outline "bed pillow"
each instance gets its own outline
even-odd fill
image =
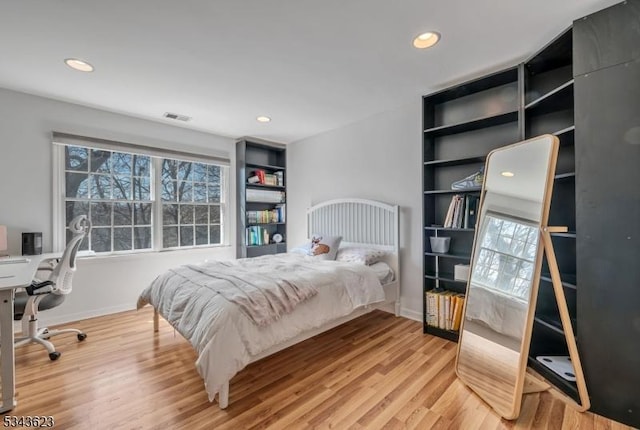
[[[311,245],[309,255],[326,260],[335,260],[342,237],[340,236],[329,236],[321,234],[314,234],[311,239]]]
[[[379,249],[366,247],[346,246],[338,250],[336,258],[337,261],[361,263],[361,264],[370,265],[380,261],[387,255],[387,251]]]

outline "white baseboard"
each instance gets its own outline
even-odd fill
[[[400,312],[400,316],[413,320],[420,322],[422,322],[422,313],[420,312],[405,308],[401,308]]]
[[[39,313],[39,321],[41,326],[54,325],[63,324],[111,314],[136,309],[135,303],[134,305],[127,304],[120,305],[104,308],[90,310],[71,314],[67,314],[58,316],[48,317],[45,312]]]
[[[71,314],[49,317],[46,316],[47,312],[43,312],[39,314],[39,325],[43,327],[69,323],[91,318],[136,309],[135,305],[125,305],[121,305],[97,309]],[[400,316],[416,321],[422,322],[422,313],[406,308],[401,308],[400,312]],[[378,308],[390,313],[394,313],[393,304],[386,304]],[[14,332],[20,332],[22,328],[20,321],[14,321]]]

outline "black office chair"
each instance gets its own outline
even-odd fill
[[[47,280],[41,282],[36,280],[24,291],[16,292],[14,306],[14,321],[23,320],[23,336],[16,338],[14,346],[16,347],[32,343],[38,343],[46,348],[52,361],[58,359],[62,353],[55,350],[55,346],[47,340],[53,336],[65,333],[76,333],[79,342],[85,340],[87,335],[82,331],[75,329],[59,329],[38,328],[37,318],[38,312],[59,306],[72,289],[72,279],[76,269],[76,256],[82,240],[88,235],[91,229],[91,224],[86,215],[80,215],[72,220],[69,225],[69,229],[74,235],[67,245],[61,258],[55,266],[40,266],[39,271],[46,270],[52,272]]]

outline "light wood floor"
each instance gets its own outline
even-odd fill
[[[379,312],[374,312],[249,366],[232,380],[229,409],[223,411],[208,401],[202,381],[195,369],[196,355],[188,343],[163,320],[159,334],[153,334],[151,308],[82,321],[72,325],[89,333],[86,341],[79,344],[73,335],[53,339],[63,355],[57,362],[50,362],[45,351],[35,346],[19,348],[17,352],[17,407],[10,415],[53,415],[58,429],[245,429],[254,428],[295,429],[318,428],[353,429],[496,429],[500,428],[597,429],[623,429],[627,427],[590,413],[578,414],[548,393],[530,395],[525,400],[519,421],[503,421],[457,380],[454,372],[455,344],[436,337],[422,335],[420,323]]]

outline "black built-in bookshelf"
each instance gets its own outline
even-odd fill
[[[553,234],[553,241],[572,320],[576,323],[576,268],[575,175],[572,52],[572,30],[568,29],[527,61],[516,66],[423,98],[424,126],[423,152],[424,230],[424,293],[435,288],[465,293],[466,283],[453,279],[454,265],[460,263],[469,264],[475,228],[444,229],[436,226],[443,224],[451,198],[456,194],[479,193],[477,188],[461,191],[451,190],[451,184],[479,170],[491,150],[543,134],[554,134],[560,139],[560,147],[550,212],[549,225],[568,226],[569,233]],[[572,397],[577,398],[576,384],[564,381],[534,359],[539,355],[568,355],[567,348],[550,277],[545,261],[540,285],[529,360],[529,364]],[[447,256],[431,253],[429,236],[451,236],[450,250]],[[424,306],[425,311],[424,332],[457,341],[459,333],[426,325],[427,302]]]
[[[567,303],[575,334],[577,334],[576,301],[577,296],[576,267],[575,144],[573,59],[573,32],[571,27],[552,41],[524,64],[524,139],[544,134],[555,134],[560,142],[548,223],[551,226],[566,226],[570,232],[564,234],[553,234],[552,239]],[[546,259],[543,264],[529,354],[528,365],[541,374],[574,399],[579,400],[576,384],[560,377],[534,358],[541,355],[569,355]]]
[[[262,199],[251,196],[252,190],[266,191],[269,196],[280,195],[286,197],[286,150],[284,145],[263,141],[245,139],[236,143],[237,182],[237,258],[253,257],[286,252],[286,198],[279,201],[274,201],[270,199]],[[273,175],[282,178],[274,183],[250,183],[250,178],[255,177],[260,171],[268,176]],[[284,239],[277,244],[273,239],[277,233]]]
[[[629,0],[581,19],[521,65],[423,97],[423,160],[424,292],[437,287],[463,293],[467,284],[453,280],[451,263],[459,260],[433,255],[429,246],[429,236],[451,236],[451,252],[459,255],[470,254],[473,229],[440,229],[433,225],[442,224],[451,196],[450,183],[471,173],[480,166],[491,149],[546,133],[557,135],[560,144],[548,225],[568,227],[569,232],[551,234],[590,397],[592,411],[640,429],[640,287],[640,251],[638,214],[640,210],[640,140],[637,136],[640,105],[640,0]],[[544,261],[539,289],[530,350],[529,365],[570,396],[577,399],[576,384],[559,377],[534,359],[539,355],[569,355],[547,265]],[[425,324],[423,331],[457,341],[458,333],[430,327]]]
[[[476,186],[461,190],[451,190],[451,184],[476,172],[484,165],[486,156],[491,150],[520,140],[520,124],[521,109],[519,83],[520,67],[515,67],[424,97],[423,102],[423,213],[424,233],[423,237],[424,281],[424,332],[457,341],[459,333],[426,324],[427,307],[426,292],[435,289],[465,294],[466,282],[454,278],[455,264],[469,264],[475,230],[474,226],[444,227],[445,219],[453,197],[457,195],[465,196],[469,194],[479,196],[480,188]],[[430,237],[451,237],[449,253],[441,254],[431,252]]]

